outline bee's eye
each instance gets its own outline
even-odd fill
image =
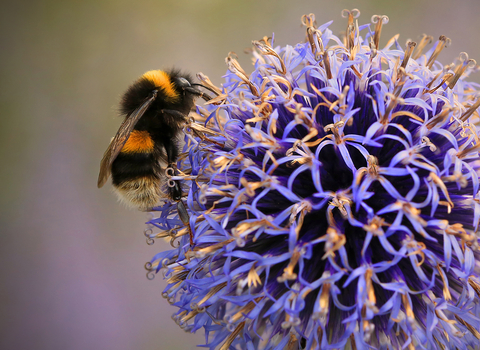
[[[178,86],[183,88],[184,87],[189,87],[191,86],[187,79],[181,77],[177,77],[179,78],[176,78],[176,82]]]

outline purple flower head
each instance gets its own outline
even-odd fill
[[[185,145],[178,164],[179,175],[170,178],[182,181],[189,221],[180,215],[174,202],[155,209],[148,238],[170,237],[175,248],[158,254],[146,267],[151,272],[163,271],[168,284],[162,295],[179,309],[172,318],[189,333],[204,330],[206,349],[465,349],[480,346],[480,258],[477,233],[480,217],[478,111],[480,102],[479,85],[464,80],[477,66],[464,52],[454,64],[443,66],[436,59],[449,40],[442,36],[435,42],[426,35],[418,43],[408,42],[405,47],[394,37],[385,44],[380,42],[381,27],[389,19],[385,16],[373,16],[371,25],[357,26],[358,10],[342,12],[349,22],[343,40],[327,29],[331,22],[317,27],[313,14],[302,17],[307,40],[293,46],[277,47],[267,38],[253,42],[254,72],[248,76],[233,56],[226,58],[228,69],[222,89],[216,88],[204,75],[199,78],[219,95],[204,105],[199,105],[185,129]],[[188,234],[193,233],[193,246]]]

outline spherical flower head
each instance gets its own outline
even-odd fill
[[[449,40],[443,36],[435,42],[425,35],[418,43],[399,44],[397,35],[383,45],[379,37],[387,16],[373,16],[373,24],[357,25],[358,10],[342,12],[348,23],[343,40],[332,34],[328,23],[317,27],[313,14],[301,18],[307,30],[304,43],[277,48],[269,38],[253,42],[254,73],[247,75],[232,54],[226,60],[228,69],[222,89],[216,87],[204,76],[200,76],[202,84],[218,95],[203,105],[198,105],[185,129],[185,144],[174,180],[181,180],[187,195],[178,205],[170,202],[156,209],[148,237],[171,237],[174,249],[157,254],[147,266],[151,273],[163,270],[168,285],[162,295],[179,308],[173,319],[189,333],[204,328],[206,349],[465,349],[480,346],[480,270],[477,232],[480,218],[478,112],[480,103],[478,85],[464,80],[477,66],[463,53],[455,64],[443,66],[436,59]]]

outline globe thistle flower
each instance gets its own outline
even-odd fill
[[[170,180],[181,180],[188,196],[178,206],[168,202],[156,209],[147,234],[148,238],[170,237],[174,249],[157,254],[146,266],[151,274],[162,270],[168,284],[162,295],[179,309],[172,318],[189,333],[204,330],[206,349],[465,349],[480,346],[480,270],[477,232],[480,218],[478,112],[480,103],[478,85],[464,80],[477,66],[464,52],[455,64],[444,66],[436,60],[450,40],[442,36],[427,49],[433,38],[424,35],[418,43],[408,42],[405,48],[398,42],[398,35],[381,45],[381,28],[389,19],[385,16],[372,16],[373,24],[357,25],[358,10],[342,12],[349,22],[342,40],[328,29],[331,22],[317,27],[313,14],[301,18],[306,30],[305,42],[293,46],[275,47],[273,37],[253,42],[254,72],[248,76],[232,54],[226,60],[228,69],[222,89],[215,87],[205,76],[199,76],[203,83],[219,95],[195,111],[185,129],[185,145],[178,163],[179,174]]]

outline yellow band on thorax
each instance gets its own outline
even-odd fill
[[[169,75],[165,72],[161,70],[152,70],[143,74],[142,78],[143,77],[147,79],[153,83],[156,87],[160,88],[164,91],[166,99],[173,102],[179,98],[179,94],[175,90],[172,82]]]

